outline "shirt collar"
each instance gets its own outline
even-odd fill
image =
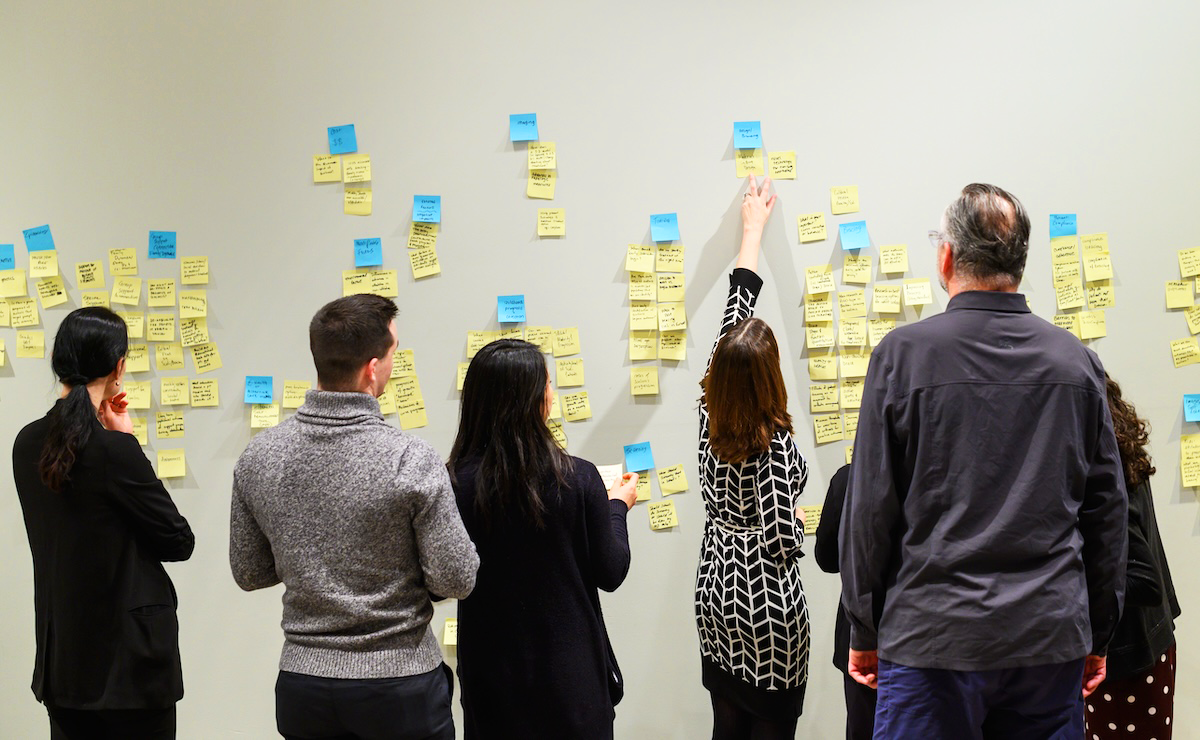
[[[1031,313],[1026,298],[1023,293],[982,290],[962,292],[951,298],[947,305],[946,310],[984,310],[1017,313]]]

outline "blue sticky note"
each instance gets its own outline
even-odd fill
[[[1184,394],[1184,413],[1185,421],[1190,422],[1195,422],[1200,421],[1200,394]]]
[[[734,148],[741,149],[756,149],[762,147],[761,126],[760,121],[734,122]]]
[[[246,376],[245,381],[245,387],[244,402],[248,404],[265,404],[273,402],[273,376]]]
[[[14,245],[10,244],[0,244],[0,270],[11,270],[15,269],[15,258]]]
[[[176,258],[176,251],[177,233],[174,231],[149,231],[149,259],[172,259]]]
[[[529,113],[525,114],[510,114],[510,140],[514,142],[523,141],[536,141],[539,139],[536,113]]]
[[[54,250],[55,246],[50,229],[48,225],[47,225],[24,230],[23,233],[26,246],[28,252],[37,251]]]
[[[1049,219],[1049,234],[1051,238],[1062,236],[1068,236],[1077,235],[1077,219],[1076,214],[1050,214]]]
[[[625,466],[627,471],[634,472],[640,472],[649,470],[655,467],[651,446],[649,442],[643,442],[624,446]]]
[[[865,220],[845,223],[839,225],[839,237],[843,250],[852,250],[870,247],[870,240]]]
[[[441,219],[441,197],[434,195],[415,195],[413,201],[413,222],[436,223],[440,223]]]
[[[652,240],[656,242],[671,241],[678,241],[680,237],[677,214],[675,213],[667,213],[665,214],[656,214],[651,216],[651,230]]]
[[[355,267],[362,267],[383,266],[383,258],[381,238],[361,238],[354,240]]]
[[[497,307],[498,321],[503,323],[522,322],[526,321],[525,295],[503,295],[497,297]]]
[[[357,145],[355,129],[353,124],[347,125],[328,127],[328,137],[330,154],[338,154],[353,153],[357,152]]]

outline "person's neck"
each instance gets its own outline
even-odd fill
[[[957,276],[953,276],[946,281],[946,287],[949,298],[953,298],[960,293],[972,291],[984,291],[1010,293],[1017,292],[1018,286],[1010,282],[999,283],[994,281],[981,281],[970,279],[962,279]]]
[[[101,404],[105,399],[105,395],[107,386],[107,378],[100,378],[94,380],[87,384],[86,388],[93,406],[98,412]],[[60,394],[60,398],[66,398],[69,393],[73,390],[74,386],[63,384],[62,390]]]

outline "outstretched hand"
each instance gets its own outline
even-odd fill
[[[744,230],[753,230],[761,232],[773,209],[777,197],[769,193],[771,181],[768,176],[759,187],[755,177],[752,173],[748,178],[748,188],[743,197],[741,211]]]

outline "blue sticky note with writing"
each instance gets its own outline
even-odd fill
[[[15,269],[15,253],[13,244],[0,244],[0,270],[11,270]]]
[[[656,214],[651,216],[651,230],[652,240],[656,242],[671,241],[675,241],[680,239],[677,213],[667,213],[665,214]]]
[[[649,470],[655,467],[653,456],[650,443],[645,442],[624,446],[625,467],[627,471],[638,472]]]
[[[244,402],[248,404],[268,404],[273,402],[273,376],[246,376],[245,381],[245,385]]]
[[[497,297],[497,307],[498,321],[503,323],[522,322],[526,321],[525,295],[503,295]]]
[[[1077,218],[1076,214],[1050,214],[1049,219],[1049,236],[1052,238],[1062,236],[1070,236],[1077,235]]]
[[[870,247],[870,240],[865,220],[845,223],[839,225],[839,237],[843,250],[852,250]]]
[[[328,137],[330,154],[336,154],[353,153],[357,152],[357,143],[356,138],[355,125],[345,125],[328,127]]]
[[[413,222],[436,223],[440,223],[441,219],[441,196],[433,195],[415,195],[413,202]]]
[[[383,258],[381,238],[360,238],[354,240],[355,267],[362,267],[383,266]]]
[[[1184,413],[1185,421],[1190,422],[1195,422],[1200,421],[1200,394],[1184,394]]]
[[[510,114],[510,140],[514,142],[523,141],[537,141],[539,138],[537,124],[537,117],[535,113],[529,113],[525,114]]]
[[[176,251],[177,233],[174,231],[149,231],[149,252],[148,254],[150,259],[172,259],[176,258]]]
[[[24,230],[23,233],[26,246],[28,252],[37,251],[55,250],[55,246],[50,229],[48,225],[47,225]]]
[[[762,147],[761,126],[760,121],[734,122],[734,148],[741,149],[756,149]]]

